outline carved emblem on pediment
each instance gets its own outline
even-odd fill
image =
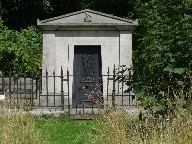
[[[85,13],[85,17],[83,18],[84,20],[84,22],[92,22],[91,18],[93,17],[89,14]]]

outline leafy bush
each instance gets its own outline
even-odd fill
[[[40,31],[36,28],[33,26],[26,29],[21,30],[20,32],[16,31],[10,30],[2,24],[0,24],[0,71],[3,71],[8,72],[11,70],[15,73],[29,73],[34,72],[32,73],[37,73],[41,67],[42,43],[42,35]]]
[[[176,0],[172,1],[162,0],[146,0],[138,3],[136,9],[139,20],[139,26],[135,34],[135,45],[133,50],[134,60],[134,65],[133,69],[134,73],[134,80],[133,86],[136,97],[140,105],[149,110],[153,113],[160,114],[172,113],[174,109],[177,104],[186,106],[190,103],[192,90],[191,76],[192,68],[191,70],[192,58],[192,24],[191,22],[192,18],[191,11],[192,1],[184,1]],[[125,78],[121,78],[122,81],[129,81]]]

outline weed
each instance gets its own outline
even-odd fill
[[[101,122],[103,126],[102,130],[101,135],[98,140],[106,144],[133,144],[131,143],[138,144],[154,143],[165,144],[173,144],[177,143],[180,144],[187,143],[185,144],[192,143],[192,116],[189,111],[181,108],[179,108],[175,116],[170,118],[168,115],[167,118],[161,119],[157,119],[155,118],[151,115],[147,113],[143,113],[143,119],[141,120],[136,116],[131,116],[124,112],[119,110],[111,111],[108,113],[104,115],[103,120],[101,120]]]
[[[35,122],[33,116],[28,113],[24,112],[23,109],[11,109],[6,107],[2,107],[1,110],[2,111],[3,111],[1,116],[0,119],[0,143],[3,144],[35,144],[44,143],[46,139],[45,138],[42,133],[41,133],[36,129],[35,128]]]

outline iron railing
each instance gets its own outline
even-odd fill
[[[83,99],[79,98],[81,100],[80,105],[77,101],[77,97],[74,101],[75,96],[75,92],[74,85],[76,77],[75,75],[70,75],[68,69],[65,75],[62,67],[59,74],[54,71],[53,73],[50,73],[46,70],[45,74],[40,75],[22,76],[17,75],[6,77],[2,75],[0,78],[0,95],[4,95],[6,100],[11,107],[20,106],[28,106],[34,109],[41,108],[48,108],[53,109],[57,108],[65,111],[71,114],[96,114],[100,111],[97,110],[104,109],[109,106],[114,107],[119,107],[123,108],[133,106],[135,106],[135,96],[132,90],[125,92],[126,89],[131,88],[123,82],[116,81],[117,77],[126,77],[127,80],[132,81],[132,74],[130,70],[126,75],[117,73],[115,68],[115,66],[111,75],[108,67],[107,75],[101,75],[101,79],[99,84],[95,85],[91,90],[87,90],[86,88],[82,88],[85,92],[87,98],[86,100],[84,95]],[[99,91],[97,90],[97,86],[100,87]]]

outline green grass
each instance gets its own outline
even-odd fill
[[[114,111],[110,111],[97,120],[75,120],[69,119],[66,115],[62,115],[57,117],[50,115],[45,115],[36,118],[29,114],[20,114],[24,111],[16,111],[13,113],[6,113],[0,117],[0,144],[95,144],[138,144],[156,143],[169,144],[192,144],[192,115],[190,111],[183,109],[178,109],[174,116],[165,118],[167,119],[162,119],[156,120],[152,115],[148,113],[144,113],[144,121],[139,121],[138,117],[131,116],[124,112],[119,110]]]
[[[37,118],[36,121],[36,128],[38,129],[46,135],[47,139],[47,144],[87,144],[96,143],[95,138],[97,134],[99,126],[99,123],[95,120],[72,120],[62,116],[61,117],[57,117],[41,118]]]

